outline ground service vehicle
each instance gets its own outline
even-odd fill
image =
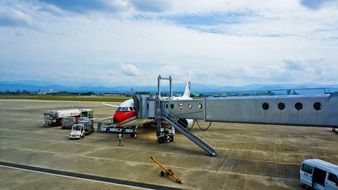
[[[94,127],[93,120],[89,118],[82,118],[79,120],[79,124],[82,124],[84,127],[84,134],[87,135],[93,132],[94,132]]]
[[[133,127],[122,127],[115,124],[114,125],[113,118],[103,118],[99,120],[97,130],[99,132],[117,133],[130,134],[131,137],[136,137],[136,129]]]
[[[334,164],[318,159],[310,159],[303,161],[303,162],[300,169],[300,182],[304,184],[306,186],[311,187],[318,190],[338,190],[338,166]]]
[[[84,137],[85,133],[84,129],[84,125],[82,124],[74,124],[72,127],[71,133],[69,135],[69,139],[79,139]]]
[[[86,135],[90,134],[90,133],[94,132],[93,121],[92,119],[88,118],[81,118],[81,119],[78,124],[73,124],[71,132],[69,135],[69,138],[72,139],[78,139],[82,138]]]
[[[113,118],[103,118],[99,120],[97,127],[97,131],[100,132],[109,132],[109,127],[112,127],[113,125]]]
[[[93,118],[94,117],[93,113],[95,112],[91,109],[80,109],[81,114],[80,115],[81,119],[82,117]]]
[[[61,124],[62,122],[62,129],[70,129],[74,123],[75,124],[78,123],[79,119],[79,117],[65,117],[63,118]]]
[[[68,117],[72,117],[73,119],[73,123],[77,123],[78,119],[81,117],[86,117],[93,118],[93,110],[91,109],[69,109],[65,110],[50,110],[44,113],[43,112],[44,118],[44,120],[42,124],[40,125],[43,127],[58,126],[62,125],[64,129],[65,128],[73,126],[68,124],[71,123],[70,119],[65,119],[68,121],[64,122],[63,123],[63,119]]]

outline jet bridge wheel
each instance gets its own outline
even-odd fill
[[[132,133],[130,133],[130,138],[137,138],[137,134],[134,132]]]
[[[158,137],[157,141],[158,141],[159,144],[165,143],[164,142],[162,137]]]
[[[159,144],[168,143],[169,142],[173,142],[174,140],[174,136],[170,135],[166,135],[164,136],[158,137],[157,141],[158,141]]]
[[[306,189],[309,189],[310,187],[308,185],[304,184],[305,185],[301,185]]]

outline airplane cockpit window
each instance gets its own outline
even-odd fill
[[[117,111],[122,112],[126,112],[130,111],[129,107],[119,107],[117,110]]]
[[[126,112],[131,111],[129,107],[118,107],[117,111],[122,112]]]
[[[331,173],[329,173],[328,180],[332,181],[332,182],[337,184],[338,183],[338,179],[337,176]]]

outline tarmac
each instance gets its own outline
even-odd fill
[[[231,123],[213,123],[207,131],[202,131],[195,125],[192,130],[193,133],[215,148],[218,153],[218,157],[209,157],[198,147],[181,134],[176,134],[174,143],[158,144],[156,140],[155,128],[138,128],[138,138],[132,139],[127,135],[123,136],[124,146],[118,146],[117,134],[95,132],[79,140],[68,140],[69,130],[63,130],[59,127],[40,128],[43,117],[42,112],[53,109],[82,108],[94,108],[95,119],[110,116],[114,113],[115,108],[105,106],[97,102],[18,100],[0,100],[0,162],[10,163],[30,167],[42,168],[49,171],[61,171],[65,173],[72,173],[99,178],[108,178],[114,181],[125,181],[137,184],[142,184],[184,189],[304,189],[298,179],[300,163],[306,158],[319,158],[338,165],[338,135],[332,132],[330,128],[272,125],[245,124]],[[125,185],[92,180],[21,169],[13,167],[6,167],[0,164],[0,189],[131,189],[140,188],[139,186]],[[177,184],[169,178],[160,176],[161,169],[151,160],[150,155],[174,171],[184,184]],[[208,123],[200,122],[201,128],[207,127]]]

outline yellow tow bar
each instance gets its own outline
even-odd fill
[[[170,169],[165,168],[161,163],[152,157],[149,157],[163,170],[160,173],[160,174],[163,178],[164,175],[170,176],[176,183],[182,184],[182,182],[179,178],[175,176],[173,171]]]

